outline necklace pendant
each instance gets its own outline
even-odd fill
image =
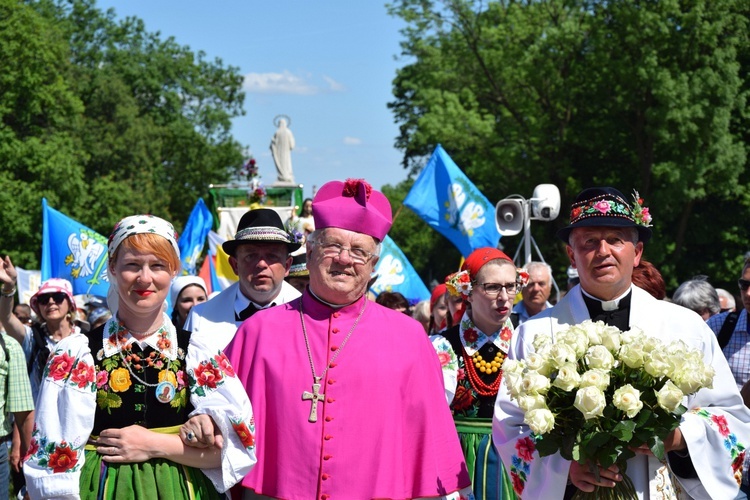
[[[314,382],[312,385],[312,392],[304,391],[302,395],[302,400],[307,400],[311,401],[311,409],[308,421],[314,424],[317,420],[317,403],[323,401],[325,395],[319,392],[321,386],[320,382],[321,378],[319,377],[314,377]]]
[[[166,380],[158,384],[155,391],[158,401],[165,404],[170,403],[174,399],[176,391],[176,387],[171,381]]]

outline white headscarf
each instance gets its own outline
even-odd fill
[[[156,234],[165,238],[172,246],[179,261],[180,255],[179,248],[177,242],[177,234],[170,222],[152,215],[135,215],[126,217],[119,221],[115,226],[109,238],[108,245],[108,254],[110,261],[117,249],[124,240],[133,235],[149,233]],[[110,272],[109,274],[110,285],[107,295],[107,304],[113,315],[116,317],[119,306],[119,298],[116,279]]]
[[[179,276],[174,279],[171,286],[170,301],[173,307],[175,307],[178,296],[183,289],[190,285],[196,285],[201,287],[206,293],[207,289],[205,282],[201,277],[190,275],[186,275],[184,276]]]

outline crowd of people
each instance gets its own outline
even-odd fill
[[[669,297],[658,269],[642,258],[652,230],[639,201],[630,202],[614,187],[582,190],[571,207],[569,225],[558,232],[570,259],[565,290],[553,295],[553,271],[546,262],[533,262],[520,269],[502,250],[487,247],[474,250],[457,271],[433,288],[430,299],[414,304],[398,292],[369,293],[382,242],[393,221],[387,197],[362,180],[331,181],[304,203],[303,215],[285,226],[275,210],[260,207],[242,216],[234,238],[222,244],[239,281],[210,298],[205,283],[197,276],[181,276],[176,233],[169,222],[147,214],[124,217],[114,228],[108,243],[110,289],[105,301],[78,304],[69,281],[57,277],[44,282],[27,304],[15,304],[17,273],[9,255],[0,261],[0,397],[3,407],[0,454],[0,492],[11,482],[27,498],[139,498],[328,499],[393,498],[560,499],[617,485],[626,473],[640,498],[748,498],[746,447],[750,441],[750,258],[739,272],[740,309],[731,293],[713,287],[706,276],[693,276]],[[503,365],[538,358],[539,341],[589,319],[626,331],[636,328],[665,342],[679,340],[699,351],[715,375],[713,385],[684,398],[685,411],[678,426],[664,441],[665,460],[656,459],[647,442],[636,448],[625,469],[570,461],[557,453],[540,456],[520,403],[510,397]]]

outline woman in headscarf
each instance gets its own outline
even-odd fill
[[[223,353],[209,352],[199,336],[177,331],[162,308],[172,279],[179,269],[180,260],[175,231],[170,223],[152,215],[129,216],[118,223],[109,239],[109,280],[108,306],[115,315],[103,325],[87,334],[75,333],[59,342],[50,356],[37,403],[36,424],[24,471],[30,498],[152,498],[157,494],[177,499],[217,497],[241,479],[255,462],[252,410],[244,390]],[[195,439],[181,426],[193,411],[207,415],[224,446],[208,448],[187,447],[181,441]]]
[[[437,353],[443,364],[456,370],[457,383],[454,396],[450,404],[477,499],[501,499],[515,498],[512,487],[492,443],[492,419],[495,401],[501,381],[503,364],[513,332],[510,316],[515,296],[527,276],[524,271],[517,269],[509,257],[497,249],[485,247],[471,253],[462,266],[462,271],[451,276],[447,284],[449,293],[462,298],[465,308],[459,323],[433,338],[433,344],[437,346],[435,339],[442,336],[449,347]]]
[[[71,283],[64,279],[53,278],[43,282],[39,289],[30,299],[30,305],[40,320],[40,324],[24,324],[12,314],[14,297],[16,292],[17,272],[9,256],[0,260],[0,281],[2,293],[0,297],[0,322],[7,333],[22,345],[27,363],[31,363],[30,379],[33,397],[36,401],[46,361],[49,354],[61,340],[75,333],[80,333],[80,329],[76,324],[76,308]]]
[[[172,284],[170,298],[173,309],[172,316],[172,322],[178,330],[182,329],[189,313],[193,306],[207,300],[207,288],[203,279],[197,276],[186,275],[175,278]]]

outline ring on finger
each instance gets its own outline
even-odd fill
[[[186,434],[186,438],[188,441],[192,441],[195,437],[194,433],[191,431],[190,431]]]

